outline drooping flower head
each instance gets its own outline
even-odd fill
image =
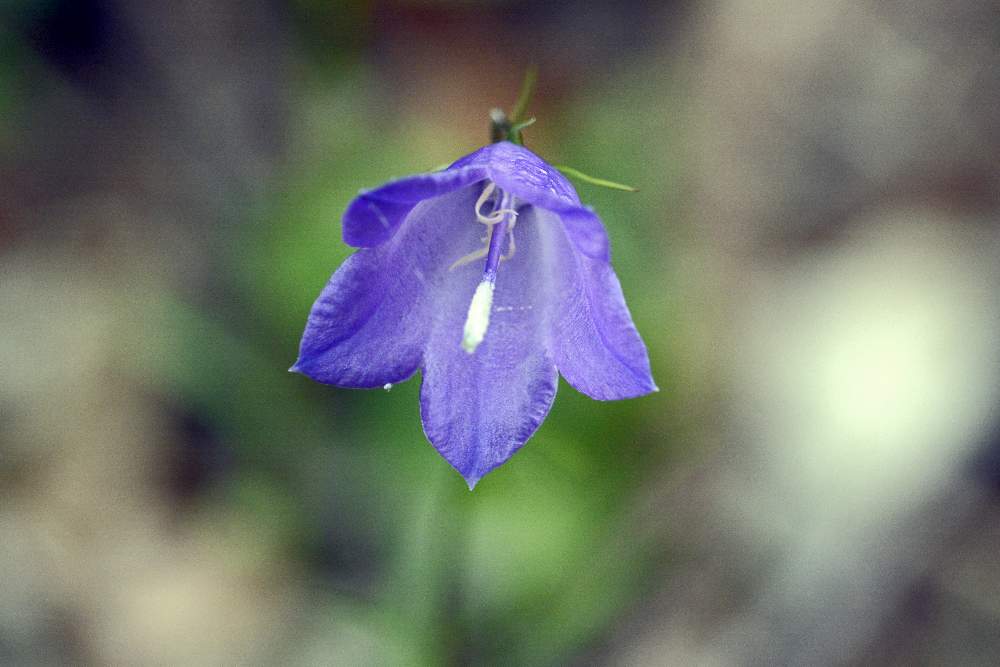
[[[635,328],[610,262],[608,237],[598,216],[583,204],[565,176],[522,145],[500,140],[458,160],[445,170],[402,178],[361,194],[350,203],[343,217],[344,242],[359,248],[333,275],[311,309],[294,370],[320,382],[346,387],[377,387],[400,382],[421,371],[420,411],[425,434],[437,450],[473,487],[484,475],[509,459],[532,435],[547,415],[555,396],[559,373],[577,390],[597,400],[625,399],[655,391],[646,350]]]

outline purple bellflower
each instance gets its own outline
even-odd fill
[[[466,480],[470,489],[486,474],[509,459],[537,429],[553,404],[559,373],[577,390],[597,400],[627,399],[655,391],[646,349],[633,323],[609,259],[609,243],[601,221],[592,210],[582,205],[573,187],[558,170],[521,145],[502,140],[475,151],[444,170],[396,180],[357,196],[342,217],[344,242],[359,248],[334,274],[312,307],[301,343],[299,359],[292,369],[317,381],[345,387],[370,388],[400,382],[421,370],[420,412],[425,434],[434,447]]]

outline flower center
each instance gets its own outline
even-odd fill
[[[474,207],[476,220],[487,226],[487,234],[484,238],[484,247],[457,260],[451,267],[453,269],[481,258],[486,258],[483,276],[474,294],[470,304],[463,332],[462,347],[467,353],[472,354],[483,340],[489,325],[496,279],[500,262],[513,256],[516,249],[513,234],[517,219],[514,197],[498,189],[494,182],[488,182]],[[493,196],[492,208],[489,214],[483,212],[484,207]],[[506,254],[501,253],[505,238],[508,245]]]

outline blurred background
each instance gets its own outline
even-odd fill
[[[0,18],[0,663],[126,665],[516,665],[996,664],[1000,655],[1000,11],[991,0],[692,0],[657,3],[468,1],[320,2],[2,0]],[[638,195],[578,186],[606,222],[618,273],[662,392],[628,402],[594,403],[563,383],[551,415],[526,447],[472,491],[422,437],[415,379],[387,391],[341,391],[288,373],[312,300],[350,250],[340,239],[340,214],[357,190],[452,161],[488,141],[488,109],[512,106],[527,64],[541,68],[526,144],[551,161],[640,187]]]

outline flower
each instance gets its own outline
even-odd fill
[[[599,400],[627,399],[656,391],[644,345],[634,325],[609,258],[609,242],[599,216],[582,205],[573,187],[559,171],[524,147],[503,140],[480,149],[441,171],[403,178],[362,193],[349,204],[342,221],[345,243],[360,248],[336,271],[313,305],[302,339],[298,361],[291,369],[320,382],[346,387],[371,388],[403,381],[421,369],[420,411],[425,434],[441,455],[474,487],[480,478],[509,459],[530,437],[545,418],[555,397],[559,373],[580,392]]]

